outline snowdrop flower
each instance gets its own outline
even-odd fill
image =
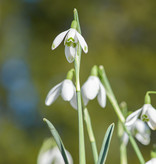
[[[89,76],[88,80],[83,84],[82,89],[82,96],[84,104],[85,105],[87,105],[88,101],[91,100],[92,100],[97,96],[98,101],[101,107],[104,108],[106,105],[106,92],[104,87],[100,81],[100,79],[96,76]]]
[[[150,161],[146,162],[146,164],[156,164],[156,158],[152,158]]]
[[[58,148],[59,147],[55,147],[53,148],[52,148],[44,152],[40,153],[38,157],[38,161],[37,164],[53,164],[51,163],[56,164],[65,164],[65,163],[61,154]],[[70,154],[66,149],[67,160],[68,158],[69,164],[73,164],[72,156]]]
[[[143,121],[139,119],[137,119],[131,126],[127,127],[130,132],[131,130],[132,135],[135,136],[135,137],[138,141],[144,145],[148,145],[150,142],[150,138],[151,132],[149,128],[144,121]],[[123,140],[125,144],[127,144],[129,139],[129,138],[126,132],[125,132],[123,136]]]
[[[48,106],[52,104],[58,97],[60,95],[62,96],[63,100],[68,101],[72,101],[69,103],[75,107],[73,103],[74,100],[72,99],[75,99],[76,91],[75,87],[72,81],[68,79],[65,79],[65,80],[58,84],[50,90],[46,98],[45,103]]]
[[[77,25],[77,22],[75,21],[73,21],[71,25],[71,28],[70,29],[63,32],[58,35],[54,40],[51,49],[52,47],[52,51],[53,50],[58,47],[65,37],[64,43],[65,47],[65,55],[67,59],[68,62],[71,63],[73,62],[76,56],[77,50],[77,43],[79,42],[84,52],[87,53],[88,51],[88,47],[86,42],[82,36],[79,32],[78,33],[76,29]]]
[[[131,126],[136,121],[139,116],[140,115],[141,115],[141,119],[146,122],[147,122],[147,123],[152,130],[156,130],[156,109],[153,108],[151,104],[144,104],[143,107],[134,112],[127,117],[125,124],[127,126]]]

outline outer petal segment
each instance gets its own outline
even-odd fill
[[[146,114],[149,120],[147,123],[152,130],[156,130],[156,109],[154,109],[151,105],[146,112],[145,114]]]
[[[50,90],[46,98],[45,103],[47,106],[51,105],[58,97],[61,91],[62,86],[62,82],[58,84]]]
[[[82,36],[83,35],[79,34],[76,30],[76,35],[82,48],[85,53],[89,52],[88,51],[88,46],[86,42]]]
[[[73,98],[74,94],[74,86],[72,81],[68,79],[67,79],[63,81],[62,86],[61,94],[62,98],[66,101],[69,101]]]
[[[104,87],[101,83],[100,81],[99,83],[99,90],[98,97],[97,98],[99,103],[102,108],[104,108],[106,105],[106,92]]]
[[[75,109],[77,110],[77,102],[76,93],[76,89],[74,92],[74,95],[70,102],[71,106]]]
[[[141,113],[142,112],[142,108],[139,109],[128,116],[125,123],[126,126],[132,126],[135,122]]]
[[[57,36],[56,37],[53,42],[51,48],[53,50],[58,47],[63,40],[65,36],[68,32],[70,30],[67,30],[61,33]]]
[[[90,76],[87,81],[86,81],[82,87],[82,92],[83,96],[90,100],[94,99],[97,95],[99,91],[99,79],[95,76]]]

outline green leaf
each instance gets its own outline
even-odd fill
[[[112,123],[108,128],[105,135],[101,149],[99,156],[99,158],[97,164],[104,164],[106,160],[107,154],[109,149],[110,143],[112,136],[114,128],[114,123]]]
[[[45,118],[42,120],[45,121],[47,124],[50,130],[51,134],[52,134],[57,145],[61,153],[64,160],[65,164],[69,164],[65,150],[64,144],[63,143],[57,131],[51,122]]]

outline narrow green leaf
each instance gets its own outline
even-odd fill
[[[104,137],[103,143],[101,149],[99,156],[99,158],[97,164],[105,164],[106,159],[110,144],[110,143],[112,136],[114,128],[114,123],[112,123],[108,128]]]
[[[64,144],[63,143],[57,131],[51,122],[45,118],[42,120],[45,121],[47,124],[50,130],[51,134],[52,134],[57,145],[61,153],[64,160],[65,164],[69,164],[65,150]]]

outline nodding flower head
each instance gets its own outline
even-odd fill
[[[156,109],[153,108],[151,104],[144,104],[143,107],[134,112],[127,117],[125,124],[127,126],[131,126],[133,123],[134,125],[134,123],[141,114],[141,119],[146,122],[147,122],[147,123],[152,130],[156,130]]]
[[[89,52],[88,51],[88,47],[86,42],[80,33],[75,29],[75,25],[76,21],[73,21],[70,29],[63,32],[58,35],[54,40],[52,44],[52,50],[53,50],[58,47],[65,37],[64,43],[65,47],[65,55],[67,59],[68,62],[71,63],[73,62],[76,56],[77,52],[77,46],[79,41],[80,45],[85,53]]]
[[[132,125],[127,127],[132,134],[138,141],[144,145],[148,145],[150,142],[150,138],[151,132],[149,128],[145,122],[139,119],[137,119]],[[128,136],[126,132],[125,132],[123,136],[123,140],[126,145],[128,142],[129,137]]]
[[[46,151],[39,154],[38,160],[37,164],[53,164],[51,163],[56,164],[65,164],[65,163],[61,154],[58,148],[59,147],[56,147],[49,149]],[[66,153],[69,163],[69,164],[73,164],[72,156],[70,154],[66,149]]]
[[[49,92],[46,98],[45,103],[48,106],[52,104],[58,97],[60,95],[62,96],[63,100],[68,101],[70,101],[71,105],[73,105],[72,101],[73,101],[74,98],[75,100],[76,91],[75,87],[72,81],[68,79],[65,79],[65,80],[53,87]]]
[[[83,84],[82,89],[82,95],[84,103],[84,105],[87,105],[89,100],[92,100],[97,96],[98,101],[101,107],[104,108],[106,105],[106,92],[104,87],[100,81],[100,79],[96,76],[89,76],[88,80]]]

